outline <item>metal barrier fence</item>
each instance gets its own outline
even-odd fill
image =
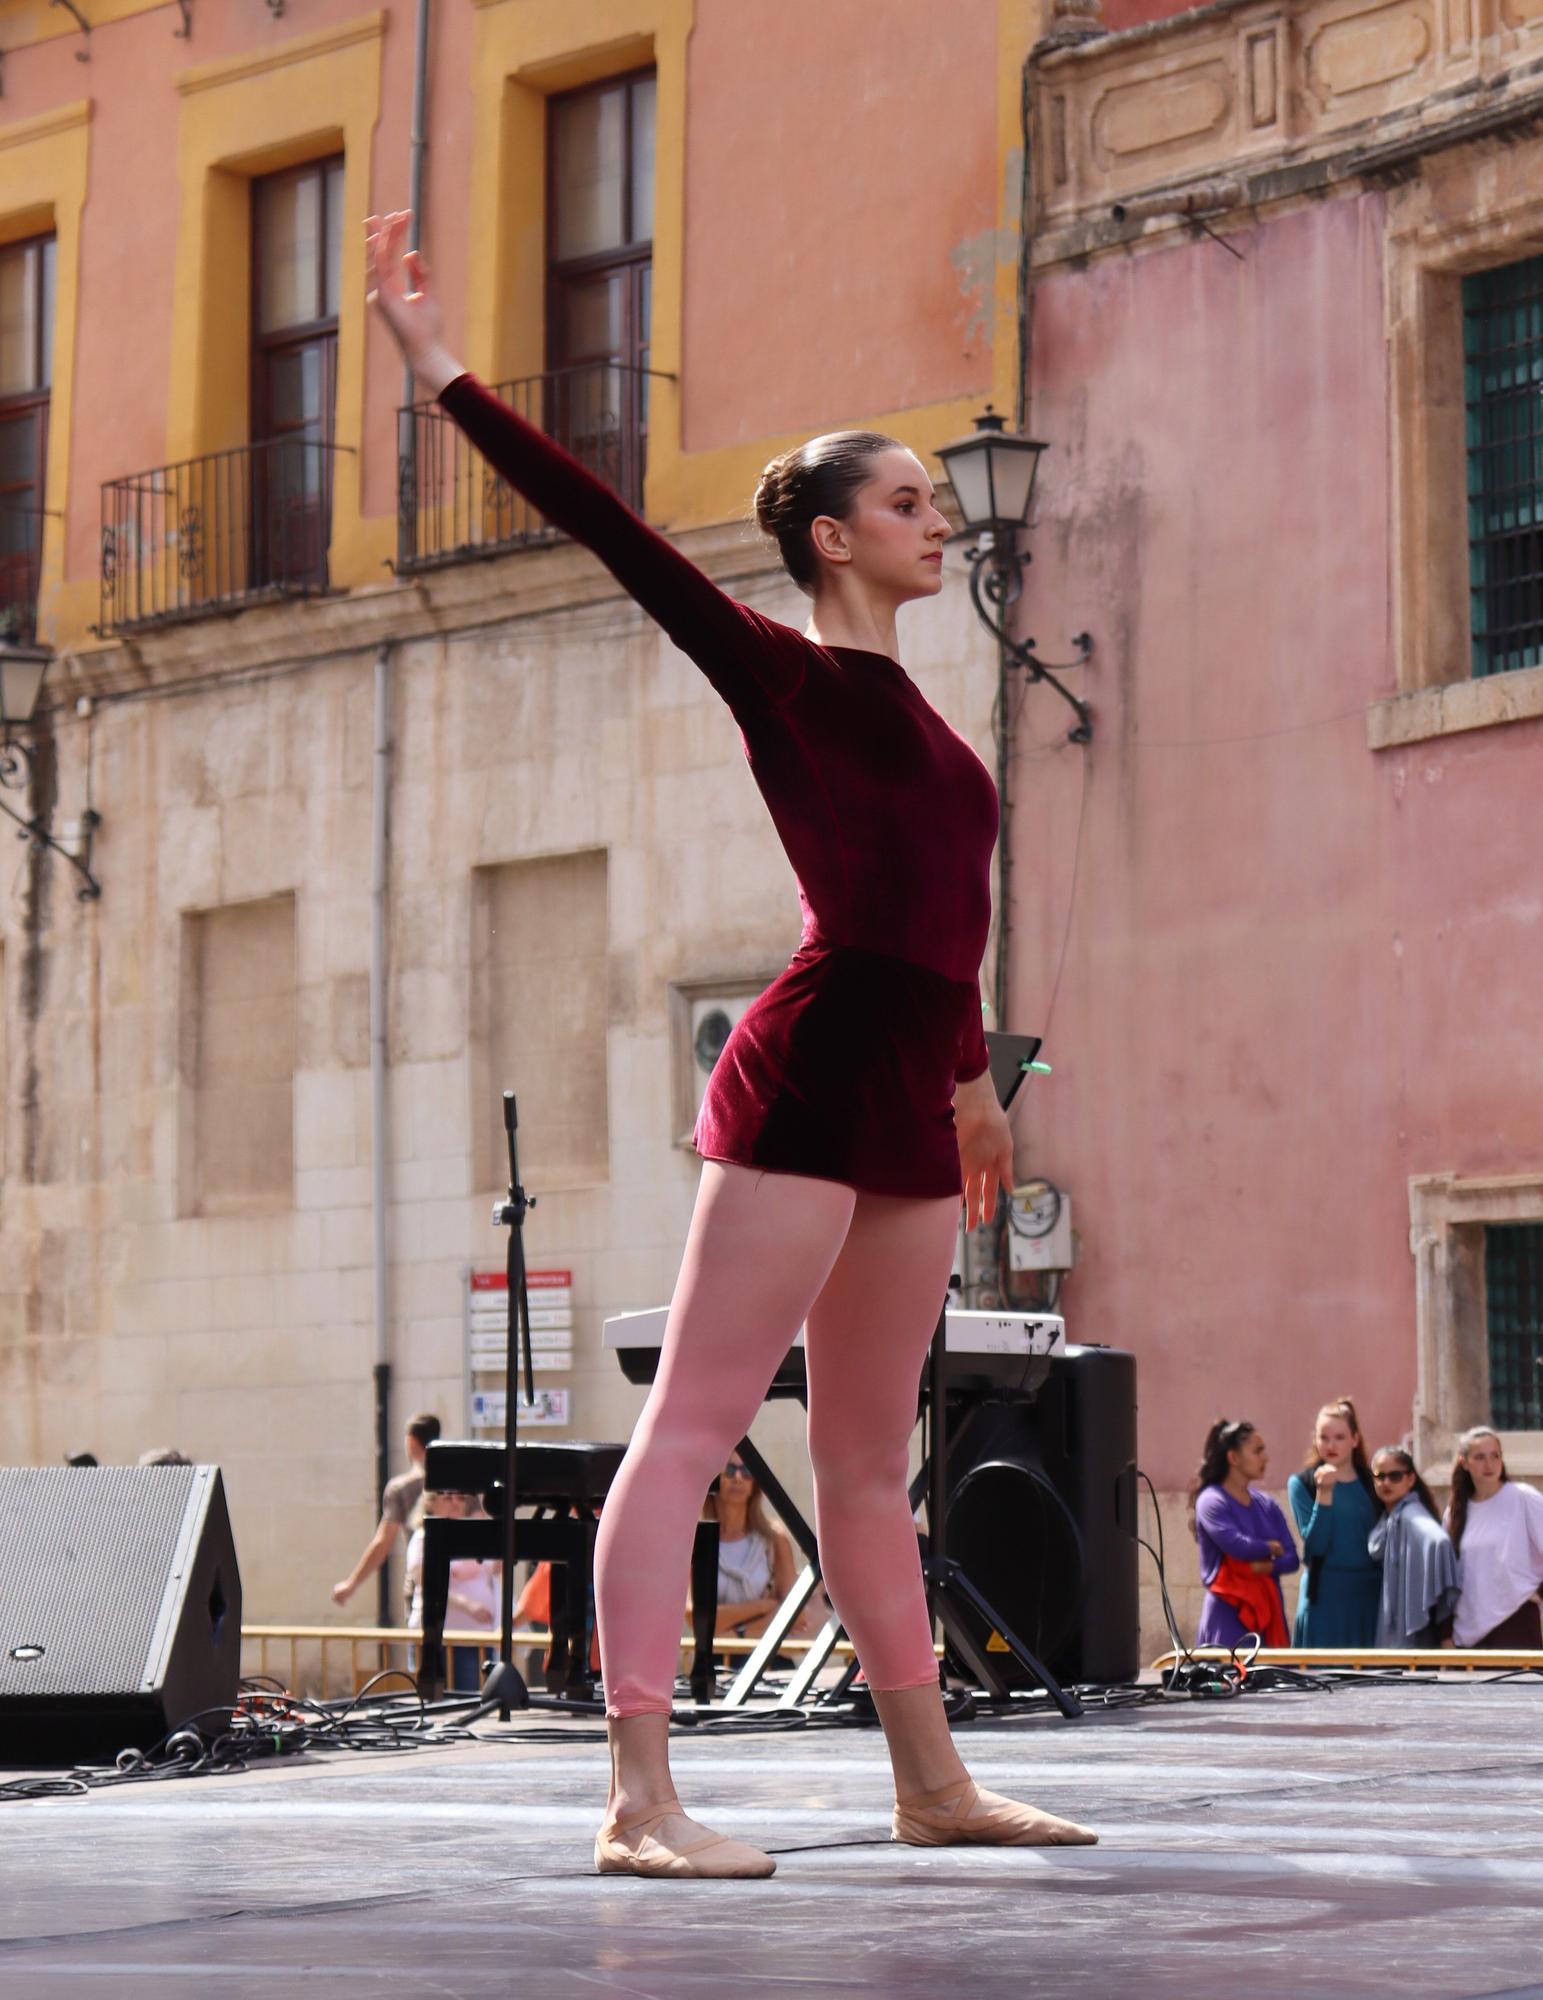
[[[422,1636],[409,1628],[318,1625],[244,1625],[242,1637],[242,1672],[247,1675],[268,1675],[281,1680],[289,1691],[306,1693],[322,1699],[355,1694],[375,1675],[389,1668],[407,1673]],[[497,1645],[497,1634],[459,1629],[445,1632],[447,1684],[452,1677],[454,1652],[467,1648],[482,1651]],[[544,1654],[551,1637],[546,1631],[517,1630],[513,1637],[516,1660],[532,1649]],[[713,1652],[727,1656],[747,1656],[760,1641],[725,1636],[715,1639]],[[779,1649],[790,1655],[806,1652],[813,1641],[788,1638]],[[681,1637],[682,1660],[690,1655],[694,1642],[689,1632]],[[843,1640],[835,1650],[839,1657],[851,1658],[851,1645]]]

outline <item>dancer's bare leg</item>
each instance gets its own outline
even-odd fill
[[[611,1744],[611,1789],[601,1844],[643,1825],[675,1799],[668,1754],[668,1723],[681,1635],[692,1539],[708,1486],[736,1442],[748,1432],[773,1375],[830,1273],[845,1236],[856,1196],[844,1185],[708,1162],[704,1169],[654,1385],[605,1505],[596,1546],[596,1601]],[[649,1860],[688,1848],[703,1832],[676,1809],[648,1831]]]
[[[944,1711],[907,1487],[908,1453],[922,1365],[946,1292],[958,1218],[958,1200],[917,1201],[858,1194],[844,1245],[808,1319],[809,1435],[822,1566],[830,1598],[856,1645],[885,1733],[897,1793],[896,1837],[919,1843],[1084,1844],[1097,1837],[1075,1825],[976,1789],[956,1751]]]

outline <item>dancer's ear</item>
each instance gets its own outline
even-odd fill
[[[815,518],[811,524],[809,532],[817,553],[826,560],[835,563],[849,563],[852,559],[852,551],[845,524],[833,516],[823,515]]]

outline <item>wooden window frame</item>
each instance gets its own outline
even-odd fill
[[[652,328],[644,338],[638,338],[640,277],[645,268],[652,274],[655,223],[650,216],[648,238],[603,251],[565,259],[556,257],[558,185],[558,113],[563,105],[619,88],[624,91],[623,201],[629,235],[634,228],[633,86],[648,79],[657,82],[656,65],[649,64],[549,97],[546,110],[545,314],[547,370],[615,361],[637,368],[647,367]],[[562,294],[564,285],[621,271],[628,272],[622,352],[562,360]]]
[[[331,443],[335,436],[335,419],[339,315],[337,311],[265,333],[260,324],[263,253],[260,188],[276,183],[315,175],[320,186],[320,224],[317,237],[317,297],[325,304],[328,223],[329,217],[327,186],[330,168],[343,168],[345,155],[337,153],[253,179],[252,185],[250,324],[252,443],[266,442],[280,434],[273,430],[266,364],[276,355],[324,342],[323,443]]]
[[[36,347],[32,371],[36,387],[0,398],[0,423],[27,417],[34,417],[32,477],[22,482],[0,486],[0,507],[5,506],[11,495],[26,493],[36,496],[32,509],[37,521],[28,598],[14,636],[28,644],[34,636],[46,501],[48,443],[53,387],[47,342],[55,311],[43,311],[46,259],[39,255],[34,318]],[[0,247],[0,258],[54,245],[55,298],[51,306],[57,305],[57,231],[48,230]]]

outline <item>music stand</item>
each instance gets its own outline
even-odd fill
[[[1063,1689],[1029,1647],[1010,1628],[969,1577],[961,1563],[947,1554],[946,1543],[947,1449],[946,1366],[946,1297],[945,1293],[928,1356],[928,1441],[927,1510],[929,1552],[922,1564],[930,1611],[955,1651],[985,1692],[995,1699],[1008,1699],[1012,1691],[991,1657],[994,1650],[1011,1658],[1044,1690],[1065,1718],[1082,1716],[1083,1706]],[[991,1033],[986,1036],[992,1081],[1005,1110],[1012,1103],[1042,1044],[1038,1037]],[[979,1636],[982,1629],[990,1638],[984,1644]]]

